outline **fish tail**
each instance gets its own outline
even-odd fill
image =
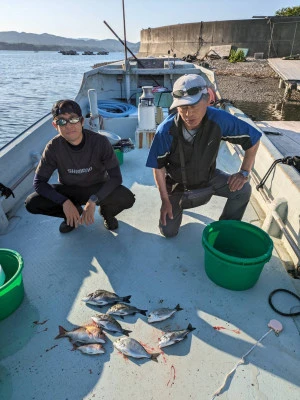
[[[130,302],[131,295],[127,296],[126,296],[122,298],[122,301],[127,303],[131,303]]]
[[[123,329],[122,332],[124,335],[129,336],[129,332],[130,333],[133,331]]]
[[[146,315],[146,314],[148,310],[139,310],[140,314],[147,316]]]
[[[73,344],[72,342],[73,346],[71,350],[72,351],[78,350],[77,349],[81,344],[77,342],[73,342]]]
[[[155,353],[151,354],[151,355],[150,359],[156,362],[158,362],[157,357],[162,353]]]
[[[66,329],[61,326],[59,326],[59,334],[54,338],[56,339],[60,338],[65,337],[65,335],[67,331]]]
[[[176,304],[178,305],[174,308],[178,311],[180,311],[184,309],[180,307],[180,304]]]
[[[187,330],[192,331],[196,329],[197,328],[194,328],[191,324],[190,322],[187,328]]]

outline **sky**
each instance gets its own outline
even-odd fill
[[[62,0],[58,1],[48,0],[1,0],[0,11],[0,31],[14,31],[40,34],[44,33],[71,38],[112,39],[117,39],[103,22],[105,20],[120,38],[124,40],[123,9],[122,0]],[[126,28],[126,40],[135,43],[140,41],[140,30],[149,28],[186,23],[226,20],[250,19],[254,16],[272,16],[280,8],[299,6],[299,0],[290,1],[286,0],[124,0]]]

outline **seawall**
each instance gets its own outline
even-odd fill
[[[141,30],[141,42],[138,57],[167,55],[169,50],[172,57],[174,53],[179,58],[188,55],[197,55],[197,58],[202,58],[209,51],[210,46],[231,45],[238,48],[245,48],[249,49],[248,55],[252,56],[256,53],[263,53],[265,58],[278,57],[282,57],[300,53],[300,17],[272,17],[257,19],[204,22],[181,24],[145,29]]]

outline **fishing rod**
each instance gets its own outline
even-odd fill
[[[106,21],[103,21],[104,23],[117,38],[125,48],[133,57],[142,68],[145,68],[144,64],[139,60],[127,46],[124,42],[114,31],[109,25]],[[150,75],[153,80],[156,84],[157,86],[161,86],[155,79],[153,76],[154,75]]]

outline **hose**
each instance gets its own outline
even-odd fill
[[[125,103],[112,100],[107,100],[103,101],[101,100],[97,102],[98,108],[98,113],[103,117],[116,118],[125,117],[136,112],[138,110],[135,106]]]
[[[300,301],[300,297],[294,293],[286,289],[276,289],[270,293],[269,298],[268,297],[269,304],[274,311],[283,316],[296,316],[300,315],[300,310],[299,312],[289,313],[285,313],[279,310],[273,305],[272,300],[273,295],[278,292],[282,292],[287,293],[291,295]]]

